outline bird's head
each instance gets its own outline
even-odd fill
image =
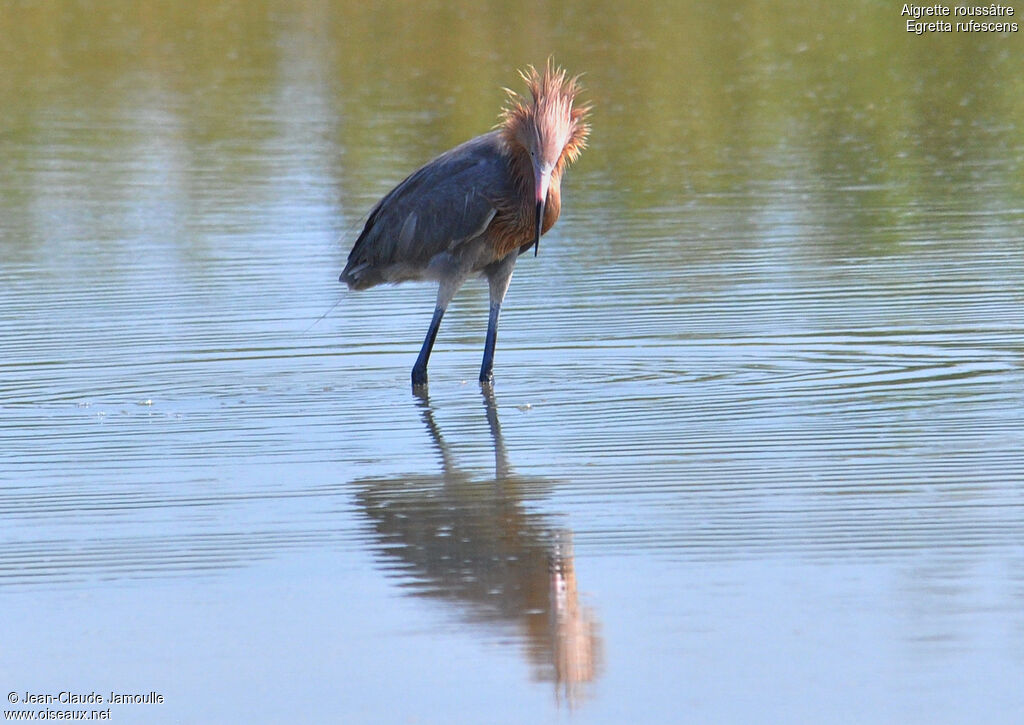
[[[580,91],[579,76],[568,77],[565,70],[556,66],[550,58],[542,74],[531,65],[520,73],[531,95],[530,100],[509,89],[505,89],[508,99],[499,124],[505,142],[511,146],[517,146],[529,156],[533,174],[533,193],[536,206],[536,233],[534,244],[536,254],[542,230],[545,204],[552,177],[560,178],[566,164],[574,162],[585,147],[590,128],[586,118],[590,110],[590,105],[574,106],[575,98]]]

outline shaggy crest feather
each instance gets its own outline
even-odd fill
[[[579,82],[580,74],[569,77],[564,69],[558,66],[549,58],[542,74],[531,64],[519,72],[529,91],[532,99],[528,99],[515,91],[504,87],[508,97],[497,127],[501,129],[503,138],[507,144],[517,143],[525,147],[529,145],[528,139],[538,144],[544,136],[558,140],[562,145],[558,166],[576,161],[585,147],[590,128],[586,118],[593,107],[589,104],[574,107],[574,101],[582,89]]]

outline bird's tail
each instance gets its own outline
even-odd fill
[[[380,284],[384,281],[380,271],[367,262],[357,261],[351,260],[339,277],[339,281],[344,283],[352,290],[362,290]]]

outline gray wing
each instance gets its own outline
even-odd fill
[[[389,281],[386,271],[391,265],[400,265],[404,268],[423,268],[438,253],[454,249],[463,242],[477,237],[485,231],[496,213],[496,201],[512,193],[512,185],[496,131],[471,140],[439,156],[409,176],[384,197],[372,210],[366,223],[350,254],[341,280],[358,289]]]

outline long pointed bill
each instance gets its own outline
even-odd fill
[[[537,202],[536,209],[536,229],[534,247],[535,256],[537,256],[539,249],[539,243],[542,232],[545,204],[544,200],[542,200]]]
[[[534,245],[535,256],[537,256],[539,249],[539,243],[543,230],[543,223],[545,210],[546,198],[551,176],[551,170],[542,168],[534,166],[536,198],[536,227]]]

